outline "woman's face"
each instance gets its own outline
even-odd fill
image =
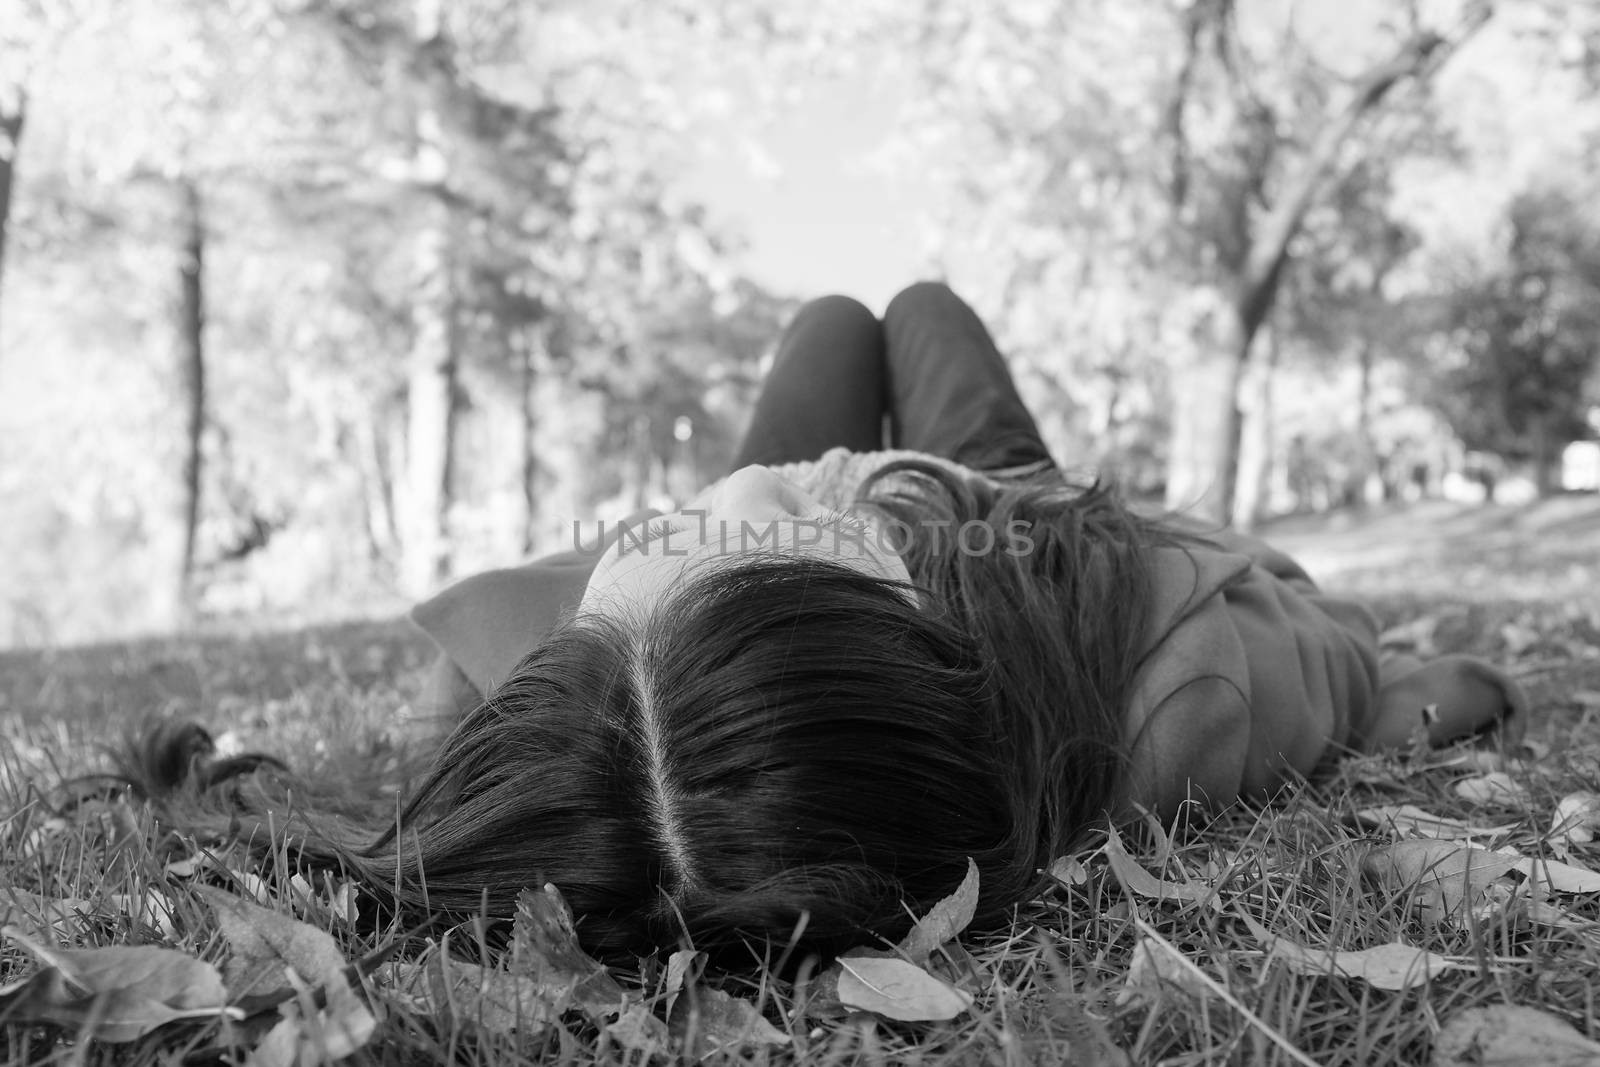
[[[582,598],[579,612],[603,614],[643,612],[659,604],[665,595],[680,587],[695,569],[722,560],[733,562],[757,552],[768,555],[796,554],[836,561],[872,576],[909,583],[908,571],[876,522],[851,513],[831,511],[793,484],[764,466],[752,465],[741,469],[695,498],[680,512],[649,521],[643,531],[625,535],[603,551]]]

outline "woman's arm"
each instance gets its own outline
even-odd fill
[[[1393,655],[1380,660],[1380,691],[1376,718],[1361,747],[1367,751],[1406,748],[1421,738],[1434,746],[1478,734],[1493,735],[1511,745],[1519,741],[1526,730],[1528,711],[1527,697],[1519,685],[1502,672],[1481,660],[1461,655],[1444,656],[1425,662],[1411,655]]]

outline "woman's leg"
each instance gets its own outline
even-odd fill
[[[893,446],[934,453],[980,470],[1053,463],[1034,420],[1018,394],[1010,372],[986,328],[971,308],[943,283],[920,282],[904,290],[891,301],[884,318]]]
[[[734,470],[752,463],[770,465],[816,459],[830,448],[842,446],[858,452],[882,449],[886,393],[883,328],[875,316],[861,303],[844,296],[828,296],[810,302],[801,308],[782,336],[774,364],[762,387],[749,428],[737,454]]]

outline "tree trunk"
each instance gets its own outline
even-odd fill
[[[179,577],[179,606],[181,622],[192,623],[196,612],[195,563],[202,499],[206,397],[204,272],[205,234],[204,206],[197,185],[190,179],[179,185],[182,252],[179,265],[180,298],[178,310],[179,372],[185,417],[185,431],[181,481],[182,546]]]
[[[456,296],[453,272],[449,208],[441,202],[428,206],[428,217],[414,245],[413,333],[407,386],[406,517],[400,567],[401,587],[412,596],[424,595],[449,573],[447,519],[450,506],[450,469],[454,443],[457,364]]]
[[[1553,435],[1549,433],[1549,426],[1541,420],[1534,428],[1534,446],[1532,450],[1532,459],[1536,492],[1540,500],[1554,495],[1561,486],[1561,461],[1563,448],[1556,445]]]
[[[370,559],[374,562],[392,562],[396,559],[399,537],[395,513],[391,458],[384,456],[384,441],[379,432],[379,413],[369,411],[356,420],[352,428],[355,457],[361,479]]]
[[[1377,469],[1377,452],[1372,430],[1372,382],[1376,349],[1376,345],[1371,336],[1361,338],[1359,349],[1359,384],[1357,412],[1355,465],[1350,474],[1345,493],[1348,503],[1358,508],[1363,508],[1367,505],[1369,483]]]
[[[1187,507],[1200,518],[1221,523],[1231,516],[1234,484],[1238,473],[1237,452],[1239,419],[1237,389],[1248,360],[1252,339],[1273,305],[1291,245],[1317,192],[1337,167],[1340,152],[1364,116],[1376,108],[1395,85],[1408,77],[1425,78],[1488,20],[1493,8],[1477,3],[1455,35],[1447,38],[1431,32],[1419,33],[1406,42],[1394,56],[1363,73],[1343,108],[1323,125],[1299,169],[1283,184],[1284,192],[1256,230],[1231,293],[1232,315],[1218,315],[1215,350],[1203,352],[1177,391],[1166,503],[1169,508]]]
[[[1266,358],[1257,364],[1252,375],[1251,401],[1241,435],[1238,487],[1233,503],[1233,526],[1247,533],[1264,517],[1276,463],[1274,425],[1274,380],[1282,345],[1279,328],[1268,327],[1266,333]]]
[[[1221,525],[1232,513],[1240,425],[1238,392],[1246,370],[1249,340],[1231,302],[1212,309],[1197,339],[1197,349],[1187,365],[1177,370],[1166,491],[1166,506]]]
[[[520,479],[524,509],[521,544],[523,555],[531,555],[537,544],[537,527],[540,511],[538,497],[537,415],[535,408],[538,371],[546,351],[547,327],[540,325],[524,331],[521,341],[521,380],[520,385],[521,451]]]
[[[3,302],[4,287],[3,283],[6,245],[16,166],[27,112],[27,94],[22,86],[0,88],[0,302]]]

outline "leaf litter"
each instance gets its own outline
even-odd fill
[[[1530,1007],[1513,1005],[1495,1005],[1459,1012],[1447,1021],[1434,1041],[1430,1067],[1519,1067],[1533,1063],[1545,1067],[1600,1067],[1600,1044],[1586,1038],[1567,1022],[1550,1013]]]
[[[0,1016],[9,1021],[52,1024],[101,1041],[120,1043],[135,1040],[157,1028],[179,1020],[216,1019],[229,1014],[227,991],[216,966],[177,950],[153,946],[117,946],[88,949],[68,949],[45,944],[17,927],[9,926],[0,931],[42,964],[28,977],[0,987]]]
[[[364,1046],[376,1030],[376,1018],[345,977],[346,958],[328,932],[211,886],[199,885],[192,890],[211,907],[230,950],[223,974],[234,997],[269,997],[291,992],[296,996],[280,1005],[280,1026],[294,1033],[303,1058],[314,1062],[344,1058]],[[318,1006],[310,995],[313,986],[323,991],[324,1004]]]
[[[892,950],[861,947],[843,954],[817,977],[810,1010],[823,1015],[862,1011],[898,1021],[941,1021],[955,1018],[969,1009],[975,1001],[973,994],[927,968],[933,953],[953,942],[973,919],[979,896],[979,875],[975,863],[969,858],[966,874],[957,889],[931,907]]]

